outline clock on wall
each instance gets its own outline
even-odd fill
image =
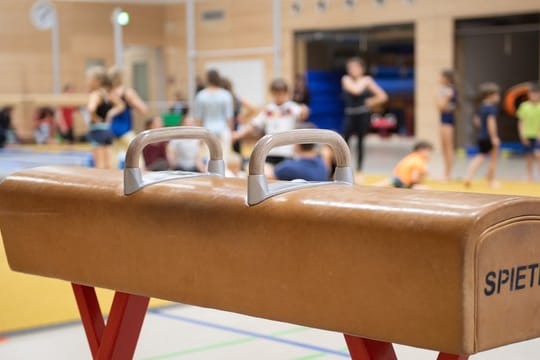
[[[48,0],[37,0],[33,5],[30,12],[30,15],[32,23],[37,29],[41,30],[45,30],[49,29],[53,27],[56,21],[56,10],[53,4]]]

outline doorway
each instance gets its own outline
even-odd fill
[[[489,81],[497,83],[502,91],[500,96],[504,98],[507,89],[522,82],[535,81],[539,80],[540,62],[540,14],[526,14],[511,16],[470,19],[456,21],[456,69],[458,77],[459,111],[457,125],[457,145],[461,147],[474,143],[475,131],[472,121],[474,114],[477,88],[480,83]],[[514,145],[519,145],[519,139],[517,127],[517,121],[515,117],[501,110],[498,119],[499,135],[504,146],[510,148]]]
[[[414,24],[403,24],[362,28],[326,31],[313,31],[299,32],[295,34],[296,60],[295,68],[297,72],[306,74],[310,93],[311,120],[320,127],[341,131],[344,113],[341,79],[345,72],[345,66],[348,59],[355,56],[363,58],[366,62],[368,72],[389,95],[390,100],[380,111],[382,115],[390,115],[395,117],[397,124],[392,132],[409,136],[414,136]]]
[[[149,106],[150,113],[161,114],[167,109],[166,96],[164,62],[163,54],[161,49],[147,46],[127,46],[124,50],[124,77],[126,86],[132,87]],[[136,114],[135,121],[135,126],[136,130],[142,130],[145,119],[140,118],[140,115]]]

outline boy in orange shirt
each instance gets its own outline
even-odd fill
[[[412,152],[401,160],[394,169],[392,181],[392,185],[397,188],[414,188],[424,180],[427,174],[427,166],[433,150],[433,145],[425,141],[416,142]]]

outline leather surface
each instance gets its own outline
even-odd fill
[[[418,191],[333,184],[278,195],[252,207],[246,206],[246,180],[208,177],[178,180],[153,185],[129,196],[123,196],[121,171],[65,167],[50,167],[23,171],[8,177],[0,185],[0,226],[10,267],[17,271],[185,303],[214,308],[452,353],[471,353],[540,335],[537,287],[523,290],[523,298],[529,290],[535,294],[531,301],[514,296],[482,297],[486,271],[540,261],[540,248],[537,235],[540,231],[540,199],[461,193]],[[519,313],[514,319],[509,314],[494,320],[494,314]]]
[[[526,218],[510,219],[489,229],[482,236],[478,244],[477,257],[477,297],[476,301],[477,323],[483,325],[476,328],[476,340],[479,348],[491,348],[505,343],[521,341],[527,339],[538,337],[540,333],[540,235],[538,225],[540,221],[540,214]]]

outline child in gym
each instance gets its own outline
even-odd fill
[[[440,113],[440,120],[441,126],[440,130],[441,138],[441,148],[444,160],[444,181],[450,181],[454,159],[455,150],[454,147],[455,114],[457,103],[457,93],[455,87],[455,81],[454,72],[451,70],[445,70],[441,73],[440,80],[440,93],[437,102],[437,106]]]
[[[517,116],[519,120],[518,126],[520,138],[525,148],[525,152],[527,171],[527,175],[528,181],[532,181],[534,176],[534,159],[538,160],[538,165],[540,170],[540,86],[537,82],[530,85],[528,96],[528,101],[522,102],[517,111]]]
[[[87,81],[87,85],[90,92],[90,96],[88,101],[87,110],[91,117],[91,121],[87,137],[92,146],[93,157],[95,167],[104,169],[113,168],[112,155],[111,149],[114,136],[110,130],[110,125],[113,118],[125,110],[125,103],[112,92],[112,83],[106,73],[106,69],[100,66],[89,68],[86,73]]]
[[[498,150],[500,146],[500,140],[498,135],[497,124],[498,105],[500,101],[500,89],[498,85],[490,82],[480,84],[479,91],[481,102],[477,113],[474,119],[474,124],[479,130],[477,139],[478,149],[478,154],[472,160],[468,168],[464,183],[466,187],[470,187],[472,179],[478,169],[482,164],[487,156],[489,158],[489,165],[487,175],[487,180],[491,188],[495,188],[497,184],[495,180],[495,174],[497,162]]]
[[[233,133],[233,142],[238,141],[255,131],[262,133],[271,134],[295,129],[297,121],[303,121],[309,116],[309,110],[307,106],[298,104],[290,100],[289,86],[284,79],[276,79],[271,82],[270,89],[271,96],[273,101],[269,104],[248,124],[244,128]],[[273,148],[267,158],[267,162],[275,165],[284,160],[294,157],[294,145]]]
[[[38,109],[37,115],[34,127],[34,139],[37,144],[44,144],[51,143],[54,138],[54,134],[55,112],[53,108],[47,107],[43,107]]]
[[[394,169],[391,183],[393,187],[400,188],[420,188],[428,173],[428,164],[433,150],[433,146],[431,143],[424,141],[419,141],[413,146],[413,151],[401,160]]]

